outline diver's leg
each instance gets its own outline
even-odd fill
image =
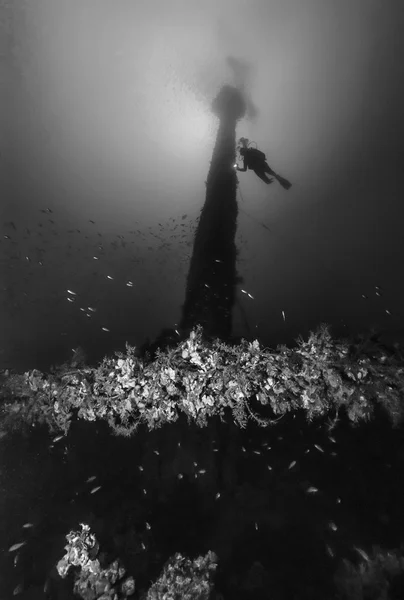
[[[273,182],[273,179],[269,179],[265,174],[264,170],[256,170],[254,169],[255,174],[267,184],[269,184]]]
[[[292,184],[286,179],[277,174],[265,163],[264,172],[268,173],[277,179],[277,180],[283,188],[289,190]]]

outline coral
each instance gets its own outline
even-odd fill
[[[291,411],[303,409],[309,422],[318,417],[329,417],[328,427],[333,428],[344,410],[353,425],[372,419],[377,404],[389,415],[393,427],[397,427],[404,421],[404,370],[401,354],[376,351],[373,344],[371,351],[362,343],[353,349],[348,342],[333,340],[326,325],[322,325],[317,332],[311,333],[308,340],[299,339],[297,348],[290,350],[283,345],[274,352],[260,346],[259,341],[249,342],[242,340],[239,345],[227,345],[219,340],[205,339],[201,325],[190,332],[189,337],[177,345],[158,352],[154,360],[144,363],[127,344],[127,353],[118,353],[118,358],[105,357],[97,368],[76,368],[66,365],[47,375],[36,370],[20,375],[0,375],[1,420],[3,429],[17,429],[45,422],[52,432],[67,433],[74,417],[91,421],[98,419],[106,420],[116,435],[134,435],[139,425],[144,424],[151,430],[178,419],[181,412],[200,427],[205,427],[211,415],[219,415],[221,420],[229,407],[237,425],[245,429],[249,418],[263,427],[276,424],[277,419],[262,418],[250,409],[249,402],[254,397],[272,409],[272,413],[280,417]]]

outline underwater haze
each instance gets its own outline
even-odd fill
[[[404,446],[403,441],[404,265],[404,115],[404,5],[402,0],[207,0],[0,0],[1,135],[0,139],[0,600],[96,600],[163,600],[176,597],[186,600],[402,600],[404,596]]]
[[[2,80],[7,82],[1,144],[1,283],[0,294],[1,368],[46,368],[51,363],[66,360],[79,345],[93,362],[128,342],[138,346],[179,322],[196,221],[204,201],[206,180],[219,121],[209,105],[226,82],[243,90],[248,110],[237,126],[237,137],[246,137],[265,153],[270,166],[293,183],[287,192],[277,182],[267,186],[251,171],[238,174],[237,270],[244,282],[238,286],[233,315],[233,336],[256,337],[268,344],[291,343],[323,322],[331,323],[334,334],[364,330],[374,325],[386,331],[403,331],[403,170],[403,77],[402,70],[404,9],[401,2],[308,0],[300,1],[157,2],[32,0],[3,6]],[[74,302],[69,301],[68,289],[76,294]]]

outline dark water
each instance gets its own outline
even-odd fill
[[[176,423],[151,432],[143,426],[132,439],[113,436],[105,424],[74,422],[67,438],[54,443],[45,429],[35,428],[26,436],[8,433],[1,441],[0,599],[12,598],[14,589],[21,583],[18,599],[72,598],[71,582],[60,579],[54,567],[64,554],[65,536],[82,522],[89,524],[109,562],[118,556],[136,581],[136,599],[158,578],[167,559],[178,551],[192,559],[212,549],[219,556],[215,585],[224,598],[308,599],[333,597],[333,578],[343,557],[357,563],[362,560],[354,546],[370,553],[374,544],[387,549],[398,548],[404,539],[404,447],[402,430],[393,430],[381,414],[374,423],[354,428],[342,421],[331,434],[317,422],[308,426],[301,415],[288,415],[271,428],[259,429],[250,424],[245,431],[214,418],[207,428],[199,429],[182,418]],[[7,552],[11,545],[25,540],[26,544],[16,553]],[[319,490],[314,493],[306,492],[311,485]],[[28,522],[34,525],[26,530],[21,527]],[[48,596],[42,591],[47,580]],[[90,493],[96,486],[102,486],[96,493]]]

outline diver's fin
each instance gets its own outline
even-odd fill
[[[277,179],[280,184],[284,189],[289,190],[292,185],[288,180],[278,175],[277,174]]]

